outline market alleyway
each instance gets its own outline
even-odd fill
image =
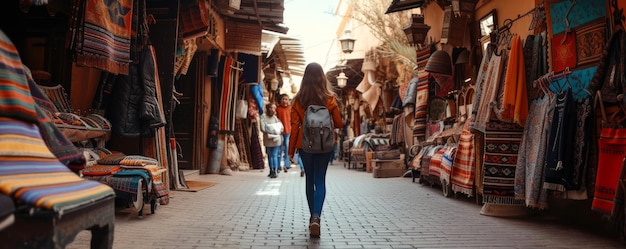
[[[615,236],[600,235],[602,229],[570,225],[559,219],[542,217],[516,219],[491,217],[480,215],[481,206],[476,204],[474,198],[444,198],[440,189],[414,183],[410,178],[373,178],[371,173],[344,168],[340,160],[329,167],[327,181],[327,197],[322,216],[322,238],[314,239],[308,237],[308,212],[304,190],[304,177],[300,178],[299,169],[292,169],[287,173],[281,173],[277,179],[267,178],[267,171],[235,172],[234,176],[204,175],[187,176],[187,180],[211,181],[217,184],[198,192],[172,191],[170,204],[159,206],[154,215],[146,215],[140,220],[132,210],[118,210],[115,226],[114,248],[255,248],[487,248],[625,248],[624,244]],[[89,234],[83,231],[69,248],[89,248]]]

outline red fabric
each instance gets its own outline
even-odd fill
[[[561,71],[567,68],[573,68],[576,66],[577,62],[576,37],[575,33],[573,31],[565,33],[559,34],[554,36],[552,40],[553,71]]]
[[[612,212],[614,203],[615,193],[617,189],[618,179],[620,175],[623,160],[626,155],[626,129],[622,128],[603,128],[601,132],[600,139],[598,139],[598,147],[599,151],[598,160],[598,166],[592,206],[592,210],[598,211],[609,214]]]

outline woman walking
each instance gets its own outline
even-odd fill
[[[293,159],[296,149],[304,167],[306,179],[305,189],[310,213],[310,223],[309,228],[311,237],[320,237],[320,219],[326,193],[325,179],[328,165],[333,151],[325,153],[309,153],[302,150],[302,137],[303,135],[302,126],[305,110],[309,105],[321,105],[326,106],[332,117],[334,128],[342,128],[343,124],[338,107],[335,94],[331,91],[331,87],[320,64],[316,63],[309,63],[305,69],[300,88],[294,99],[291,112],[291,134],[294,134],[289,145],[289,156]]]
[[[276,115],[276,106],[273,102],[267,105],[266,111],[261,117],[261,126],[260,128],[263,133],[263,141],[266,148],[266,152],[268,157],[268,162],[270,170],[269,177],[272,178],[276,178],[278,169],[280,165],[279,156],[283,136],[281,135],[284,130],[284,128],[281,122]]]

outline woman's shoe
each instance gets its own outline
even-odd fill
[[[320,217],[316,216],[315,216],[310,219],[309,231],[310,229],[310,236],[312,237],[319,238],[320,236]]]
[[[268,177],[273,178],[277,178],[276,169],[271,169],[270,172],[270,176]]]

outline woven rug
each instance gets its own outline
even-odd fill
[[[485,132],[484,152],[483,173],[483,200],[485,203],[506,204],[523,204],[524,200],[515,200],[514,187],[515,175],[518,153],[523,134],[523,128],[515,124],[496,122],[487,122]]]
[[[78,9],[78,18],[70,30],[70,34],[76,39],[71,39],[74,43],[71,45],[76,54],[76,63],[80,66],[94,67],[115,74],[122,74],[127,75],[129,72],[130,54],[131,32],[131,24],[133,12],[133,0],[115,0],[113,1],[77,1],[72,4],[74,9]]]
[[[188,188],[177,189],[180,191],[197,192],[213,186],[217,183],[212,182],[196,181],[191,181],[189,180],[185,182],[188,186]]]

